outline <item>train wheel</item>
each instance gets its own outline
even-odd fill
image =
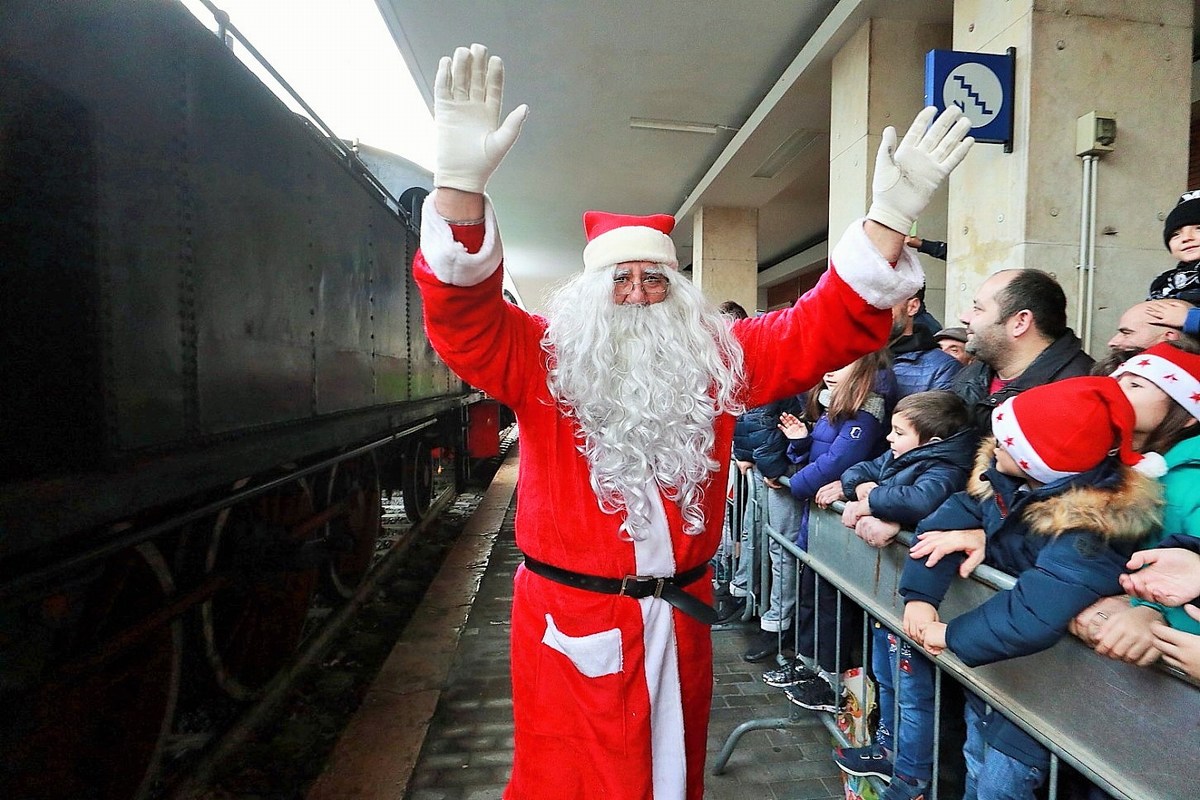
[[[326,575],[330,589],[337,597],[348,598],[354,594],[369,570],[382,525],[382,512],[379,474],[373,454],[369,453],[359,458],[345,460],[335,465],[330,474],[325,498],[327,507],[340,503],[346,504],[346,513],[327,524],[325,534],[333,553],[327,567]]]
[[[203,556],[204,576],[225,576],[229,582],[200,607],[201,629],[205,653],[217,686],[236,700],[252,699],[284,665],[300,643],[317,577],[316,566],[305,563],[299,548],[305,543],[288,529],[313,515],[312,494],[306,482],[300,480],[276,491],[219,512]]]
[[[420,522],[428,512],[433,496],[434,468],[432,450],[429,443],[419,438],[415,438],[407,445],[402,464],[402,486],[403,502],[406,516],[414,523]]]
[[[50,679],[5,707],[6,720],[0,722],[0,730],[14,725],[23,728],[18,736],[3,735],[5,753],[0,772],[0,797],[39,800],[86,797],[98,800],[126,800],[145,797],[153,781],[174,716],[179,691],[183,636],[179,621],[137,628],[151,613],[167,604],[175,589],[168,566],[154,544],[144,544],[108,559],[93,579],[44,599],[34,612],[42,631],[56,628],[52,649],[60,655]]]

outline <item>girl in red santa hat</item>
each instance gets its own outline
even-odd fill
[[[1185,339],[1155,345],[1120,364],[1112,374],[1135,409],[1136,421],[1133,437],[1134,449],[1161,459],[1165,503],[1162,528],[1142,543],[1147,548],[1158,546],[1168,535],[1200,536],[1200,347]],[[1072,624],[1072,631],[1102,655],[1145,666],[1161,658],[1158,642],[1163,635],[1200,646],[1200,610],[1168,607],[1122,596],[1103,599],[1079,614]],[[1184,639],[1164,630],[1164,625],[1193,636]]]

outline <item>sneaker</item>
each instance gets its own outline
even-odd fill
[[[777,669],[769,670],[763,673],[762,680],[769,686],[780,688],[791,686],[820,676],[798,659],[795,659],[787,665]]]
[[[839,747],[834,749],[833,758],[836,765],[844,772],[850,775],[866,777],[870,775],[890,782],[893,772],[893,765],[891,760],[879,745],[871,745],[866,747],[848,748]]]
[[[789,701],[798,706],[811,710],[833,712],[837,710],[837,701],[832,686],[823,678],[819,676],[813,679],[785,688],[785,693]]]
[[[879,800],[925,800],[930,785],[926,782],[913,780],[906,777],[897,775],[891,781],[881,796]]]

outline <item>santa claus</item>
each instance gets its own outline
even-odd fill
[[[734,416],[739,410],[811,388],[823,374],[885,344],[893,305],[916,292],[924,280],[917,258],[903,247],[904,233],[970,145],[969,124],[954,108],[934,121],[935,108],[923,110],[897,149],[895,130],[884,131],[868,218],[852,224],[832,253],[831,264],[815,288],[788,309],[731,323],[678,271],[669,216],[636,217],[588,212],[582,272],[558,291],[545,318],[532,315],[502,300],[502,243],[484,185],[518,135],[528,109],[522,105],[501,121],[502,64],[478,44],[441,60],[435,81],[436,189],[426,201],[415,271],[424,299],[427,331],[436,350],[461,377],[513,408],[521,430],[516,539],[526,559],[516,574],[510,632],[516,750],[507,798],[701,798],[712,676],[709,561],[719,541]]]

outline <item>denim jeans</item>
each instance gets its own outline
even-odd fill
[[[897,773],[926,783],[932,779],[934,739],[935,680],[933,663],[920,652],[913,653],[910,645],[879,623],[874,622],[872,647],[872,668],[878,689],[880,720],[875,743],[894,752],[894,768]],[[899,720],[895,719],[897,694],[899,702]],[[898,685],[894,684],[898,669]]]
[[[770,564],[771,583],[767,608],[762,612],[760,623],[763,630],[777,632],[791,628],[796,604],[797,560],[773,539],[769,539],[767,548]],[[804,502],[794,499],[788,489],[772,489],[764,487],[766,500],[766,521],[776,533],[792,538],[799,528],[803,517]]]
[[[967,767],[967,777],[963,800],[1034,800],[1036,791],[1042,784],[1045,778],[1044,770],[1030,766],[987,745],[983,733],[983,719],[969,700],[964,713],[967,730],[967,737],[963,749]]]

